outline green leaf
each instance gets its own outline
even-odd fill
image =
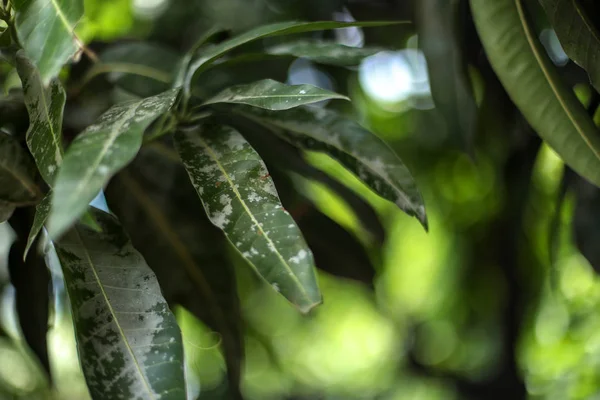
[[[272,46],[266,49],[266,53],[274,55],[286,55],[308,59],[317,63],[343,67],[359,65],[363,59],[385,50],[382,48],[366,48],[352,47],[329,41],[303,39]]]
[[[201,53],[191,62],[184,82],[184,89],[186,93],[190,93],[192,80],[212,63],[230,51],[238,47],[256,40],[273,36],[285,35],[318,31],[331,29],[353,27],[370,27],[383,26],[400,23],[401,22],[339,22],[331,21],[313,22],[289,21],[260,26],[224,42],[212,47]]]
[[[419,37],[422,48],[427,60],[432,96],[436,106],[443,117],[449,129],[453,139],[457,139],[458,145],[468,152],[472,152],[477,116],[477,106],[473,95],[468,73],[466,61],[462,52],[463,44],[460,39],[462,26],[460,19],[463,0],[421,0],[419,14]]]
[[[132,245],[115,218],[96,209],[93,214],[104,232],[99,233],[82,225],[75,226],[55,244],[62,267],[71,305],[80,360],[92,399],[142,399],[185,400],[186,394],[183,367],[183,350],[181,333],[175,319],[162,295],[155,275]]]
[[[75,27],[83,14],[83,0],[12,0],[11,3],[16,11],[16,28],[19,39],[27,55],[39,69],[41,78],[44,86],[59,74],[60,70],[79,49],[79,45],[74,34]]]
[[[89,127],[74,140],[66,153],[64,161],[57,176],[48,227],[51,238],[58,237],[85,212],[89,204],[113,175],[130,162],[136,155],[142,143],[144,130],[158,117],[168,111],[174,102],[179,90],[170,90],[162,94],[139,101],[130,102],[114,106],[101,116],[98,121]]]
[[[30,249],[39,233],[45,224],[47,219],[50,212],[51,200],[51,193],[48,193],[36,207],[34,218],[28,237],[27,242],[23,256],[24,259],[26,259]]]
[[[194,130],[177,132],[175,136],[176,147],[212,223],[224,231],[230,241],[264,279],[302,311],[307,312],[322,301],[316,280],[313,257],[293,219],[282,207],[274,185],[261,158],[241,135],[232,128],[221,126],[200,126]]]
[[[586,70],[595,89],[600,92],[600,33],[586,12],[579,0],[539,0],[546,13],[551,24],[554,29],[565,52],[572,60]]]
[[[286,111],[273,112],[245,107],[235,108],[236,112],[270,129],[284,139],[301,148],[324,152],[337,159],[382,197],[393,202],[408,214],[417,217],[426,229],[427,221],[423,200],[408,169],[388,145],[379,138],[358,124],[342,117],[333,111],[314,107],[302,107]]]
[[[596,128],[572,90],[562,82],[558,73],[538,41],[535,33],[527,20],[522,0],[470,0],[474,21],[491,64],[508,94],[521,111],[529,123],[537,132],[561,157],[570,166],[578,173],[596,185],[600,185],[600,137]]]
[[[269,79],[265,79],[245,85],[237,85],[226,89],[205,102],[203,105],[222,103],[246,104],[252,106],[275,111],[280,110],[285,110],[302,105],[308,104],[330,99],[338,99],[351,100],[347,97],[312,85],[305,84],[299,85],[288,85]]]
[[[6,221],[11,217],[14,212],[16,207],[14,204],[0,200],[0,223],[2,223]]]
[[[88,74],[86,81],[99,74],[107,73],[108,80],[129,92],[142,97],[148,97],[168,90],[172,85],[181,61],[181,56],[168,48],[157,44],[142,42],[134,42],[130,43],[120,43],[110,47],[100,55],[100,63],[95,64]]]
[[[30,156],[21,146],[15,138],[7,134],[0,132],[0,200],[18,205],[23,205],[32,204],[36,202],[40,199],[42,194],[35,181],[36,168],[34,163]]]
[[[198,197],[180,160],[176,151],[156,143],[143,148],[132,164],[113,178],[105,191],[105,195],[110,208],[119,218],[136,248],[140,251],[156,274],[164,295],[170,305],[180,304],[213,329],[219,333],[227,367],[231,395],[227,398],[239,398],[239,382],[244,355],[240,308],[234,271],[227,257],[227,241],[215,226],[211,224],[199,203]]]
[[[16,59],[18,72],[22,82],[25,102],[29,115],[30,124],[27,134],[27,145],[36,162],[41,175],[51,187],[54,182],[55,175],[62,162],[63,155],[62,144],[62,127],[63,113],[66,100],[66,94],[58,79],[52,79],[48,88],[45,88],[38,70],[26,57],[23,52],[18,52]]]

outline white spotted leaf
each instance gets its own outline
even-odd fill
[[[12,0],[12,4],[16,12],[15,22],[18,37],[27,55],[39,69],[42,81],[46,86],[51,79],[57,76],[65,63],[76,54],[80,46],[73,32],[84,11],[83,0]]]
[[[115,105],[105,113],[75,139],[67,151],[62,165],[59,170],[53,192],[53,199],[48,224],[48,229],[51,237],[56,238],[66,231],[86,210],[89,204],[114,174],[127,165],[137,155],[142,143],[144,130],[157,118],[169,110],[174,102],[179,90],[174,89],[146,99]]]
[[[69,230],[55,245],[62,268],[72,310],[79,357],[92,399],[186,400],[186,393],[184,377],[182,336],[175,319],[162,295],[157,279],[138,251],[134,248],[115,217],[95,209],[93,216],[102,228],[102,234],[80,223]]]
[[[219,103],[247,104],[252,106],[275,111],[288,109],[303,105],[331,99],[338,99],[349,100],[347,97],[315,86],[306,84],[296,85],[288,85],[269,79],[265,79],[248,84],[238,85],[227,88],[205,102],[204,105]]]
[[[423,200],[410,172],[401,160],[385,142],[372,133],[355,122],[345,118],[333,111],[314,107],[299,107],[291,110],[275,112],[247,107],[236,107],[236,112],[264,126],[294,145],[302,148],[326,153],[337,159],[362,180],[373,190],[382,197],[393,202],[406,213],[416,217],[426,229],[427,219]]]
[[[295,222],[281,204],[273,182],[261,158],[239,132],[229,127],[203,125],[194,129],[176,132],[174,142],[211,222],[223,231],[232,244],[266,281],[302,311],[306,312],[321,302],[321,296],[316,280],[313,256]]]
[[[62,142],[62,129],[63,113],[67,95],[58,79],[52,79],[48,87],[45,86],[38,70],[21,50],[16,57],[17,70],[22,82],[25,104],[28,111],[30,123],[26,138],[28,147],[35,160],[41,175],[50,186],[54,184],[55,175],[62,162],[63,155]]]

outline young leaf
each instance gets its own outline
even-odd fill
[[[62,143],[62,127],[63,113],[66,100],[66,94],[58,79],[52,79],[48,88],[45,88],[38,70],[22,52],[18,52],[16,59],[17,69],[22,82],[25,102],[29,115],[30,123],[26,138],[29,149],[35,160],[41,175],[51,187],[54,182],[54,177],[62,161],[63,156]]]
[[[64,64],[75,54],[79,47],[74,34],[75,26],[83,15],[83,0],[12,0],[11,3],[16,11],[16,26],[18,37],[27,55],[39,69],[42,82],[46,86],[52,78],[56,77]]]
[[[132,164],[113,178],[104,193],[111,211],[116,214],[131,238],[133,244],[141,253],[156,274],[163,293],[170,305],[180,304],[219,333],[229,378],[229,398],[241,398],[239,384],[244,355],[240,308],[234,271],[226,256],[226,240],[207,218],[194,189],[189,183],[189,178],[175,151],[165,146],[154,143],[143,148]]]
[[[260,157],[243,137],[232,128],[221,126],[201,126],[194,130],[177,132],[175,138],[176,146],[196,190],[212,223],[224,231],[231,242],[266,281],[301,310],[307,312],[322,301],[315,277],[313,257],[293,219],[281,205],[274,185]]]
[[[600,33],[578,0],[540,0],[551,24],[554,29],[565,52],[572,60],[586,70],[595,89],[600,91]]]
[[[363,59],[364,59],[386,49],[380,48],[369,48],[351,47],[330,41],[302,39],[272,46],[266,49],[266,53],[274,55],[287,55],[307,59],[319,63],[329,65],[345,67],[359,65]]]
[[[75,226],[55,244],[63,272],[72,310],[80,360],[92,399],[109,399],[186,400],[186,393],[183,369],[183,350],[181,334],[175,319],[162,295],[155,276],[142,257],[132,245],[115,218],[96,209],[93,215],[101,226],[103,233],[99,233],[82,225]]]
[[[298,106],[330,99],[340,99],[349,100],[347,97],[315,86],[306,84],[298,85],[288,85],[269,79],[265,79],[245,85],[237,85],[226,89],[205,102],[203,105],[222,103],[230,103],[245,104],[274,111],[290,109]]]
[[[168,111],[173,104],[178,93],[178,90],[170,90],[159,95],[139,101],[130,102],[114,106],[101,116],[98,121],[89,127],[74,140],[66,153],[65,158],[57,176],[48,226],[49,233],[52,238],[58,237],[83,214],[89,204],[112,176],[131,161],[137,153],[142,143],[143,132],[156,118]]]
[[[310,22],[290,21],[292,22],[283,22],[260,26],[215,46],[200,54],[190,62],[186,77],[183,82],[183,86],[186,93],[190,93],[191,84],[194,77],[205,69],[213,62],[224,55],[228,52],[238,47],[256,40],[272,36],[285,35],[318,31],[331,29],[353,27],[370,27],[390,25],[398,22],[339,22],[332,21],[314,22]]]
[[[468,74],[466,61],[462,52],[462,44],[459,37],[462,26],[460,19],[462,0],[420,0],[420,13],[419,36],[423,51],[426,56],[432,94],[436,107],[443,117],[453,137],[457,139],[458,145],[468,152],[472,152],[473,143],[476,126],[477,108]]]
[[[393,202],[408,214],[416,217],[427,229],[427,220],[423,201],[410,173],[392,149],[376,136],[355,122],[344,118],[332,111],[320,108],[302,107],[286,111],[274,112],[245,107],[235,109],[236,112],[271,129],[284,139],[301,148],[325,152],[336,158],[381,196]]]
[[[596,185],[600,185],[600,137],[593,122],[571,89],[565,85],[538,41],[535,33],[527,20],[522,0],[470,0],[474,20],[491,65],[511,98],[521,111],[529,123],[537,132],[561,157],[575,171]]]
[[[15,138],[7,134],[0,132],[0,200],[12,203],[25,205],[34,203],[41,198],[42,193],[36,184],[35,179],[36,168],[33,161],[27,152],[21,146]]]
[[[181,61],[181,56],[168,48],[156,44],[141,42],[134,42],[130,43],[120,43],[108,48],[100,56],[100,63],[94,65],[88,74],[87,79],[106,72],[108,80],[129,92],[142,97],[148,97],[166,91],[171,87]]]

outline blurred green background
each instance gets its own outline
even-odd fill
[[[391,49],[367,58],[358,69],[336,70],[299,60],[285,68],[290,83],[311,83],[349,94],[354,102],[342,109],[387,141],[410,167],[425,198],[429,217],[429,233],[391,204],[379,198],[333,160],[322,154],[307,154],[307,160],[318,169],[333,175],[376,209],[375,225],[384,227],[381,232],[370,230],[343,198],[323,184],[294,174],[292,182],[319,210],[351,234],[366,258],[357,262],[355,248],[339,247],[339,257],[327,259],[318,275],[325,302],[308,316],[302,316],[283,299],[256,279],[233,250],[230,255],[235,264],[245,326],[246,357],[243,370],[243,390],[247,400],[292,399],[345,399],[424,400],[473,398],[490,399],[560,399],[600,399],[600,282],[588,262],[575,247],[571,227],[574,209],[574,197],[567,191],[561,204],[562,163],[552,151],[539,143],[509,105],[506,95],[476,67],[469,70],[480,115],[472,158],[453,145],[453,133],[432,102],[426,66],[415,24],[365,30],[353,28],[321,35],[351,46],[376,45]],[[413,19],[416,1],[262,0],[85,0],[86,18],[78,27],[80,37],[93,48],[114,41],[146,39],[182,52],[207,28],[215,24],[237,33],[266,22],[294,19]],[[20,338],[15,318],[13,297],[4,256],[0,259],[1,322],[8,336],[0,339],[0,399],[46,399],[85,400],[89,397],[77,360],[73,331],[59,267],[52,268],[55,293],[49,341],[55,388],[50,389],[33,357]],[[224,361],[219,349],[220,337],[183,309],[174,309],[184,334],[190,398],[218,399],[225,381]],[[5,255],[13,237],[10,228],[4,223],[0,227],[0,253]],[[554,37],[546,31],[549,51],[562,55]],[[4,90],[14,86],[15,75],[5,75]],[[337,276],[342,269],[354,279]],[[585,87],[578,92],[585,101]]]

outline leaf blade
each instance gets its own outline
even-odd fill
[[[211,222],[223,231],[230,241],[251,264],[264,279],[302,311],[307,312],[322,301],[315,277],[313,257],[293,219],[282,207],[273,183],[264,164],[258,155],[239,133],[231,128],[221,126],[203,130],[202,135],[198,131],[177,132],[175,138],[176,147],[208,215]],[[225,189],[219,189],[222,184]]]
[[[357,123],[343,118],[333,111],[311,107],[301,107],[277,113],[242,107],[234,109],[237,113],[270,129],[276,134],[291,143],[299,147],[328,153],[341,162],[366,183],[378,194],[394,203],[408,214],[416,217],[427,230],[427,220],[424,203],[411,175],[400,159],[387,144]]]
[[[600,139],[595,126],[571,90],[564,84],[542,48],[526,18],[524,6],[521,0],[503,0],[491,2],[484,0],[470,0],[475,24],[491,64],[508,94],[534,129],[561,157],[571,168],[594,184],[600,185]],[[537,89],[531,91],[532,86]]]
[[[46,86],[52,78],[56,77],[64,64],[77,52],[79,45],[73,33],[76,25],[83,15],[83,0],[13,0],[12,3],[16,11],[16,27],[19,38],[27,54],[40,71],[42,81]]]
[[[287,55],[310,60],[317,63],[336,66],[345,67],[356,66],[360,64],[362,60],[377,53],[386,50],[382,48],[351,47],[331,41],[317,40],[310,40],[304,39],[276,45],[270,47],[266,49],[266,54],[277,55]]]
[[[141,146],[144,130],[158,117],[169,110],[174,102],[179,90],[170,90],[159,95],[142,100],[114,106],[99,118],[97,122],[89,127],[75,139],[66,153],[65,158],[57,176],[48,226],[50,237],[57,238],[86,210],[88,205],[113,175],[133,159]]]
[[[269,79],[265,79],[248,84],[232,86],[222,91],[202,104],[207,105],[221,103],[244,104],[275,111],[288,109],[325,100],[336,99],[351,100],[347,97],[312,85],[305,84],[297,85],[288,85]]]
[[[0,132],[0,200],[18,205],[34,204],[40,198],[42,194],[35,181],[36,168],[28,153],[21,146],[15,138],[7,134]]]
[[[129,398],[185,400],[186,392],[183,371],[183,347],[181,334],[175,319],[162,296],[155,276],[142,257],[133,247],[115,218],[98,210],[93,214],[103,228],[102,234],[81,225],[74,227],[55,244],[62,267],[72,307],[79,353],[87,383],[93,398],[116,398],[123,396]],[[175,367],[167,368],[171,363]]]

